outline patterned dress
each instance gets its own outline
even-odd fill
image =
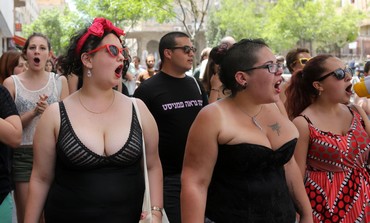
[[[332,223],[355,223],[370,222],[370,177],[367,168],[369,157],[370,139],[363,126],[363,122],[360,115],[350,109],[353,116],[352,122],[349,130],[346,135],[340,135],[322,131],[315,127],[307,117],[303,116],[308,122],[310,134],[310,141],[307,159],[307,167],[305,179],[305,186],[313,211],[314,223]]]

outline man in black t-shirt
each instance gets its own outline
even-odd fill
[[[201,108],[208,104],[207,97],[200,84],[192,77],[185,75],[185,72],[191,69],[193,65],[194,56],[196,51],[188,35],[181,32],[171,32],[162,37],[159,44],[159,52],[162,63],[162,67],[161,71],[141,84],[135,91],[134,96],[144,101],[154,117],[157,123],[159,131],[159,153],[162,164],[164,179],[164,207],[169,219],[170,223],[177,223],[181,222],[180,207],[180,198],[181,182],[180,178],[184,154],[188,132],[194,120]]]

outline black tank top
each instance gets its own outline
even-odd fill
[[[56,146],[56,153],[55,176],[49,192],[45,208],[45,216],[46,222],[105,222],[109,223],[128,222],[137,223],[140,217],[144,191],[144,178],[141,164],[142,152],[142,135],[140,126],[134,106],[132,112],[132,119],[129,136],[126,142],[122,148],[114,154],[107,156],[102,156],[95,153],[88,149],[79,139],[73,130],[65,108],[63,102],[59,102],[61,122],[60,130]]]

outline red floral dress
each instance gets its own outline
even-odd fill
[[[313,211],[314,223],[330,223],[355,223],[370,222],[370,177],[367,169],[370,147],[370,138],[363,126],[361,117],[358,113],[351,110],[354,117],[349,130],[346,135],[339,135],[317,129],[307,117],[303,116],[309,122],[310,141],[307,158],[307,166],[305,180],[305,186]]]

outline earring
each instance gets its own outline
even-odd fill
[[[242,86],[243,89],[246,89],[248,85],[248,83],[246,81]]]
[[[87,77],[91,78],[90,77],[92,76],[91,70],[89,68],[87,72]]]

